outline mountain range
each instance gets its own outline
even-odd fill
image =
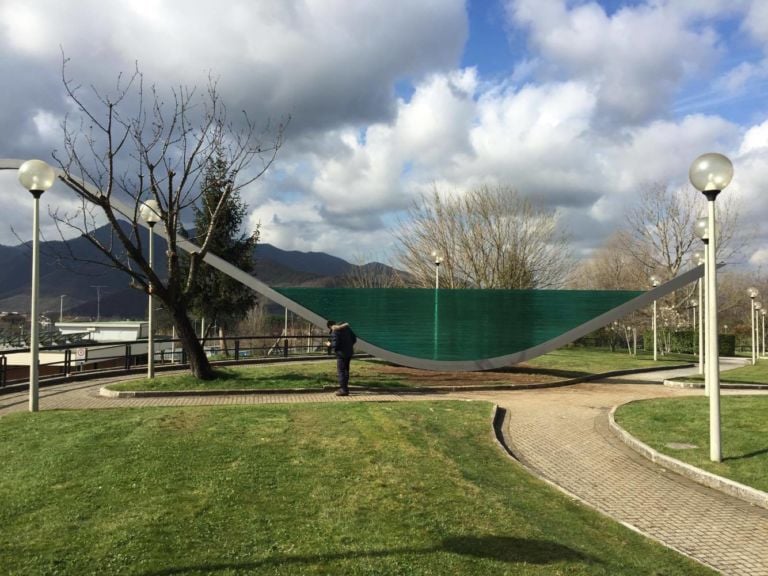
[[[104,265],[105,257],[84,236],[64,241],[42,241],[40,247],[40,313],[58,321],[61,310],[65,319],[142,319],[146,313],[146,293],[130,287],[130,277],[116,269]],[[373,267],[377,270],[392,270],[384,264],[374,263],[357,266],[342,259],[323,252],[286,251],[269,244],[258,244],[254,251],[255,276],[270,286],[342,286],[348,283],[349,276],[357,270]],[[0,311],[28,314],[30,306],[31,266],[31,242],[12,246],[0,245],[0,270],[5,271],[0,276]],[[165,240],[155,235],[154,253],[157,271],[162,277],[165,272]],[[111,230],[106,226],[95,232],[102,242],[108,242]],[[147,231],[141,228],[142,244],[147,245]]]

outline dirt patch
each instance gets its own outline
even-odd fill
[[[542,371],[526,366],[513,367],[497,371],[471,372],[442,372],[421,370],[391,365],[383,363],[376,367],[378,372],[408,380],[412,385],[422,387],[453,386],[503,385],[526,384],[537,384],[555,382],[572,376],[560,372],[554,373]]]

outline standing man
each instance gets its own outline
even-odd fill
[[[337,364],[337,375],[340,389],[336,393],[337,396],[348,396],[349,392],[348,388],[349,378],[350,362],[354,352],[353,348],[356,341],[356,336],[350,327],[348,323],[336,324],[334,320],[328,320],[327,325],[330,331],[330,338],[328,344],[336,356]]]

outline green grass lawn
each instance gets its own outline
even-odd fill
[[[768,359],[761,359],[754,365],[749,365],[721,372],[720,379],[723,382],[733,383],[760,384],[768,384]],[[676,378],[679,380],[689,382],[704,382],[704,376],[695,375],[683,378]]]
[[[656,399],[630,403],[617,409],[616,422],[633,435],[660,452],[719,475],[764,491],[768,490],[768,396],[721,396],[721,434],[723,462],[719,463],[711,462],[709,458],[709,399],[702,396],[671,399]],[[691,444],[697,447],[689,449],[673,449],[668,446],[672,443]]]
[[[449,374],[414,370],[388,370],[389,364],[375,360],[352,360],[352,385],[370,388],[404,388],[446,384],[472,383],[477,384],[507,384],[516,382],[512,376],[516,373],[527,374],[533,371],[541,376],[537,379],[535,375],[525,378],[526,382],[541,382],[631,368],[649,368],[659,366],[677,365],[687,360],[679,357],[668,358],[654,362],[651,357],[639,355],[635,357],[625,353],[579,348],[564,348],[527,362],[524,367],[512,367],[502,370],[468,374],[454,373]],[[326,386],[336,386],[335,361],[331,359],[327,361],[300,362],[215,367],[216,378],[208,381],[198,381],[188,373],[158,374],[152,381],[142,378],[108,385],[110,389],[119,391],[136,390],[169,391],[173,390],[282,389],[306,388],[319,390]]]
[[[132,575],[338,574],[415,575],[469,574],[572,575],[709,575],[711,571],[582,506],[527,474],[491,441],[489,404],[477,402],[423,402],[135,409],[22,413],[0,418],[0,523],[3,533],[0,560],[3,574]]]
[[[580,374],[592,374],[618,370],[641,368],[650,368],[677,365],[693,361],[693,356],[677,355],[659,356],[659,360],[654,362],[652,354],[646,354],[639,352],[637,356],[631,356],[624,350],[619,350],[615,352],[605,349],[596,349],[573,347],[565,347],[541,356],[527,362],[529,366],[551,369],[564,370]]]
[[[167,375],[158,374],[152,382],[146,378],[108,385],[111,390],[183,390],[206,389],[287,389],[304,388],[321,390],[324,386],[336,386],[336,375],[335,360],[297,363],[287,363],[265,364],[219,367],[215,368],[216,379],[206,381],[198,381],[187,372]],[[408,384],[400,377],[380,374],[375,363],[363,361],[353,361],[352,368],[356,385],[371,387],[404,387]]]

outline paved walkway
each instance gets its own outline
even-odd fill
[[[495,399],[508,410],[504,426],[504,437],[511,449],[523,463],[539,475],[612,517],[726,574],[762,576],[768,575],[768,511],[702,486],[653,464],[624,445],[608,428],[608,414],[611,407],[632,399],[684,395],[685,391],[644,384],[584,384],[566,388],[542,390]]]
[[[190,405],[318,402],[390,401],[470,398],[495,402],[506,409],[507,414],[503,427],[504,440],[519,459],[537,474],[606,514],[726,574],[733,575],[768,576],[768,511],[701,486],[656,466],[635,453],[618,440],[608,428],[608,412],[612,406],[634,399],[702,394],[698,391],[665,388],[653,382],[669,376],[666,372],[640,376],[635,375],[561,388],[495,392],[480,392],[424,395],[356,393],[349,397],[339,398],[329,393],[291,394],[256,394],[248,396],[226,396],[118,399],[99,397],[98,390],[104,382],[75,383],[41,389],[41,410],[58,409]],[[0,396],[0,415],[27,409],[27,396],[26,392]]]

